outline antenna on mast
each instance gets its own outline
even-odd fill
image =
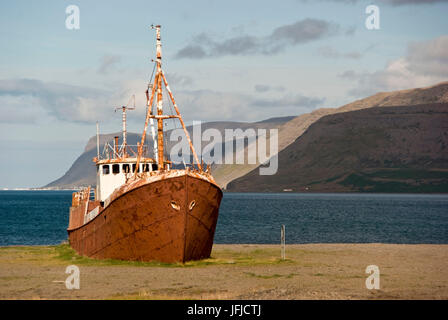
[[[99,123],[97,120],[96,125],[96,136],[97,152],[97,158],[99,161],[100,156],[99,145]]]
[[[115,108],[115,112],[120,109],[122,109],[122,129],[123,133],[122,152],[123,152],[122,156],[126,158],[127,153],[126,151],[127,143],[127,139],[126,120],[126,110],[135,110],[135,95],[133,94],[129,100],[126,106],[117,107]],[[130,107],[131,99],[133,102],[133,107]]]

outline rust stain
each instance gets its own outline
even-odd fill
[[[222,194],[221,189],[210,179],[205,178],[203,174],[189,170],[172,170],[163,177],[154,175],[125,185],[112,194],[106,207],[102,207],[98,201],[88,201],[87,190],[83,190],[76,196],[71,211],[68,232],[71,246],[81,255],[102,259],[106,258],[143,261],[182,262],[210,257]],[[91,211],[96,207],[100,209],[99,214],[84,225],[84,217],[87,211]],[[190,209],[192,200],[196,204]]]

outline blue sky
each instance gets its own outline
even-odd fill
[[[133,93],[137,97],[137,110],[129,114],[129,131],[141,132],[144,121],[144,92],[152,67],[150,60],[155,55],[155,36],[149,25],[162,24],[163,67],[186,122],[219,120],[257,121],[276,116],[296,115],[324,107],[336,107],[381,91],[396,90],[435,84],[448,79],[448,1],[391,0],[367,1],[358,0],[212,1],[19,1],[0,2],[0,149],[0,187],[37,187],[61,176],[81,152],[88,138],[95,134],[95,122],[100,120],[101,132],[114,132],[120,129],[121,115],[114,113],[114,107],[125,104]],[[364,23],[367,17],[365,9],[371,3],[380,8],[380,30],[367,30]],[[65,8],[76,4],[80,10],[80,30],[67,30]]]

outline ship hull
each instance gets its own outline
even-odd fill
[[[68,232],[70,245],[80,254],[94,258],[145,261],[182,262],[201,259],[210,257],[222,194],[221,189],[213,183],[203,178],[184,174],[137,185],[133,188],[127,189],[116,197],[93,219],[77,228],[69,227]],[[84,210],[82,205],[71,210]]]

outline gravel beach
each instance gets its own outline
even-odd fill
[[[281,249],[279,245],[214,245],[211,258],[184,264],[170,264],[95,260],[77,256],[66,243],[58,246],[0,247],[0,299],[263,299],[448,299],[448,245],[359,244],[307,244],[286,246],[286,260],[281,260]],[[68,265],[76,265],[80,271],[80,289],[66,289],[65,281],[68,276],[65,272]],[[377,265],[380,273],[380,289],[366,289],[366,280],[369,275],[366,271],[368,265]]]

